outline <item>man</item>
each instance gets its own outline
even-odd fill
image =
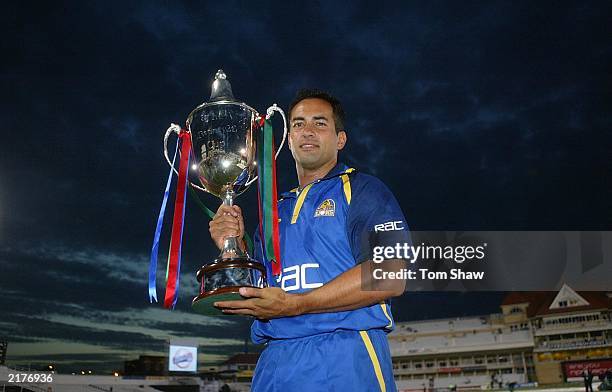
[[[396,200],[386,186],[376,178],[355,171],[338,162],[338,151],[343,149],[347,141],[341,104],[336,98],[318,90],[301,90],[289,110],[289,147],[295,160],[299,187],[282,195],[279,205],[280,232],[283,272],[276,281],[272,276],[270,263],[265,260],[257,229],[254,239],[254,257],[267,265],[270,288],[241,288],[240,293],[246,300],[218,302],[214,304],[225,313],[255,316],[251,336],[255,343],[267,344],[257,364],[252,386],[253,391],[309,391],[313,390],[396,391],[386,333],[394,328],[388,299],[403,293],[405,281],[392,282],[388,289],[373,291],[365,280],[372,265],[372,247],[409,241],[405,220]],[[210,225],[211,236],[219,248],[227,236],[243,237],[244,225],[239,207],[221,206]]]
[[[593,375],[590,369],[587,370],[582,372],[583,379],[585,387],[585,392],[593,392],[592,384],[593,376]]]

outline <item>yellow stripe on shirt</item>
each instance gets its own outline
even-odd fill
[[[389,314],[386,302],[382,301],[380,304],[385,315],[389,322],[389,324],[385,327],[388,328],[392,328],[393,324],[393,321]]]
[[[343,190],[348,204],[350,205],[351,199],[351,189],[350,180],[348,174],[342,174],[341,177],[343,184]]]
[[[302,207],[307,194],[310,189],[312,185],[312,183],[306,186],[300,193],[297,199],[296,205],[295,205],[291,221],[291,224],[295,224],[298,218],[299,214],[300,211]]]

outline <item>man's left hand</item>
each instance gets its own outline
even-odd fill
[[[250,315],[260,319],[268,319],[299,315],[298,299],[299,295],[287,293],[279,287],[258,288],[240,287],[240,295],[249,299],[234,301],[223,301],[215,302],[214,306],[221,309],[224,314],[231,314]]]

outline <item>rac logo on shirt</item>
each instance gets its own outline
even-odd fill
[[[395,231],[404,230],[404,226],[402,225],[403,221],[391,221],[383,223],[374,226],[374,231],[376,232]]]
[[[311,289],[318,288],[324,284],[320,282],[312,282],[312,280],[308,278],[308,270],[315,268],[319,269],[319,263],[306,263],[289,267],[283,269],[280,279],[280,286],[285,291],[291,291],[303,289]]]

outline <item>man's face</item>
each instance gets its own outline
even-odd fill
[[[346,135],[344,131],[336,133],[332,107],[327,101],[316,98],[309,98],[301,101],[293,108],[290,114],[289,129],[289,147],[297,164],[303,168],[310,170],[315,170],[331,162],[337,161],[337,154],[344,146],[346,142]]]

